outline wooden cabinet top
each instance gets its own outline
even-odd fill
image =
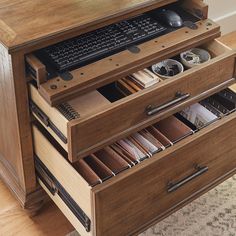
[[[5,45],[8,49],[14,49],[35,44],[44,41],[49,40],[67,33],[79,33],[80,31],[85,32],[114,22],[115,21],[170,3],[177,0],[0,0],[0,42]]]

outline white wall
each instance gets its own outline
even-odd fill
[[[232,31],[236,31],[236,0],[204,0],[208,5],[209,3],[209,17],[218,23],[222,26],[222,32],[223,34],[228,33]]]

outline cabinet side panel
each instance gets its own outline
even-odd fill
[[[27,194],[35,190],[36,183],[35,178],[33,160],[33,152],[31,136],[30,122],[30,118],[28,110],[28,99],[26,83],[24,79],[24,56],[20,57],[19,55],[9,55],[7,50],[0,44],[0,162],[1,166],[0,173],[3,179],[17,196],[23,205],[25,203]]]

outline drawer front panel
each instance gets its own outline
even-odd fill
[[[69,156],[72,161],[76,161],[79,157],[92,151],[99,146],[105,145],[111,138],[123,132],[124,135],[133,132],[134,128],[138,129],[141,125],[154,123],[156,118],[165,110],[174,108],[175,105],[192,98],[200,94],[225,82],[233,77],[235,59],[232,52],[231,56],[227,55],[223,55],[214,59],[210,62],[201,67],[197,67],[189,71],[186,71],[184,75],[177,76],[175,79],[168,80],[159,85],[154,86],[151,88],[130,96],[126,99],[117,102],[108,109],[92,117],[85,119],[78,119],[70,122],[68,127],[69,135],[68,133]],[[154,112],[150,114],[147,108],[152,107]],[[158,113],[154,110],[159,108]]]
[[[134,232],[140,229],[144,225],[176,206],[181,202],[192,196],[217,179],[236,168],[236,150],[235,146],[236,140],[236,133],[233,127],[236,127],[236,114],[232,115],[212,125],[166,151],[145,162],[133,172],[118,176],[118,178],[103,185],[93,189],[93,195],[95,206],[95,215],[97,234],[98,236],[115,235],[125,235],[129,232]],[[196,171],[196,166],[202,167]]]

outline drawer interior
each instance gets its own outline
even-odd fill
[[[181,73],[176,72],[176,75],[166,76],[161,76],[155,73],[152,66],[153,66],[160,61],[156,61],[153,65],[146,68],[140,71],[137,71],[123,78],[112,83],[97,89],[100,93],[112,103],[118,101],[131,95],[135,94],[148,88],[156,85],[161,87],[166,81],[170,82],[174,79],[183,77],[187,74],[194,72],[198,69],[198,65],[200,66],[202,63],[199,64],[195,67],[190,68],[183,64],[180,56],[183,52],[179,53],[181,54],[177,54],[172,57],[165,58],[161,61],[169,60],[170,59],[181,63],[183,67],[183,72]],[[207,43],[199,46],[197,49],[202,49],[210,54],[210,58],[208,62],[212,60],[219,60],[222,56],[232,52],[233,50],[224,45],[219,43],[218,41],[211,41]],[[137,78],[141,78],[149,79],[151,80],[146,83],[142,84]],[[185,51],[188,52],[188,50]],[[232,76],[233,78],[233,73]]]
[[[150,67],[135,73],[147,71],[157,78],[157,82],[146,88],[133,83],[129,78],[133,76],[132,74],[107,85],[82,95],[53,107],[48,104],[37,91],[37,86],[30,84],[31,108],[36,117],[69,154],[70,160],[74,161],[92,151],[107,144],[114,135],[114,140],[133,132],[131,127],[138,129],[137,124],[144,127],[146,123],[155,123],[166,110],[170,110],[174,108],[173,106],[168,109],[160,110],[158,116],[147,116],[145,109],[151,103],[158,107],[172,99],[177,91],[183,91],[185,98],[179,101],[189,102],[193,103],[193,99],[208,90],[226,83],[224,86],[228,86],[232,81],[235,61],[234,52],[216,40],[200,45],[200,48],[207,50],[212,57],[209,61],[189,69],[185,67],[183,73],[178,74],[167,79],[155,75]],[[172,58],[180,61],[179,54],[175,54]],[[120,122],[115,127],[109,122]],[[94,137],[94,132],[100,133],[99,137]],[[132,116],[126,116],[132,109]],[[219,72],[215,76],[215,71]],[[131,86],[127,82],[132,82]],[[155,63],[159,63],[158,59]],[[119,121],[116,117],[119,116]]]
[[[165,9],[169,9],[177,11],[181,16],[186,24],[181,28],[175,29],[167,27],[165,34],[145,42],[138,43],[136,51],[128,50],[124,50],[101,59],[79,68],[72,69],[61,75],[51,69],[49,65],[45,63],[43,56],[41,59],[37,58],[37,53],[26,56],[26,60],[29,66],[28,70],[30,75],[37,79],[39,91],[48,103],[52,105],[60,104],[61,102],[68,101],[70,98],[75,97],[79,94],[88,92],[110,83],[122,77],[151,65],[156,61],[160,60],[164,57],[171,57],[187,48],[196,46],[204,43],[219,36],[219,26],[213,22],[207,19],[207,6],[200,1],[179,1],[176,3],[165,6]],[[186,22],[192,22],[193,25],[189,26]],[[146,14],[154,14],[152,12]]]
[[[126,216],[127,223],[123,232],[128,232],[135,229],[147,220],[154,218],[196,191],[221,175],[223,171],[229,171],[234,168],[236,164],[234,147],[235,141],[235,134],[229,131],[235,126],[236,93],[231,89],[226,89],[198,103],[201,108],[196,108],[196,104],[184,109],[183,111],[139,132],[139,136],[135,134],[113,144],[82,159],[71,165],[66,159],[67,154],[58,148],[53,142],[52,137],[48,134],[43,135],[44,131],[34,126],[34,136],[35,154],[52,175],[58,181],[91,221],[91,226],[96,227],[98,235],[111,235],[117,230],[115,225],[122,221],[122,214]],[[201,175],[202,181],[191,179],[192,173]],[[141,222],[140,214],[144,210],[149,212]],[[185,188],[182,182],[189,183],[190,188]],[[113,211],[119,204],[121,210]],[[143,180],[139,184],[135,184],[139,178]],[[189,153],[194,147],[198,149],[192,153]],[[114,197],[113,193],[119,194],[120,198]],[[205,145],[207,140],[211,140],[210,145]],[[80,227],[79,233],[84,226],[79,223]],[[141,189],[146,190],[140,194]],[[221,156],[226,152],[227,156]],[[133,202],[131,207],[129,201]],[[127,208],[129,212],[124,213]],[[49,190],[49,195],[53,195]],[[132,152],[135,148],[136,152]]]
[[[196,133],[202,129],[215,122],[236,111],[236,93],[230,88],[222,91],[186,108],[179,112],[144,129],[114,143],[96,152],[81,159],[74,164],[78,171],[87,181],[90,186],[94,186],[103,182],[131,168],[145,160],[153,157],[157,153],[161,152],[176,144],[182,140]]]

